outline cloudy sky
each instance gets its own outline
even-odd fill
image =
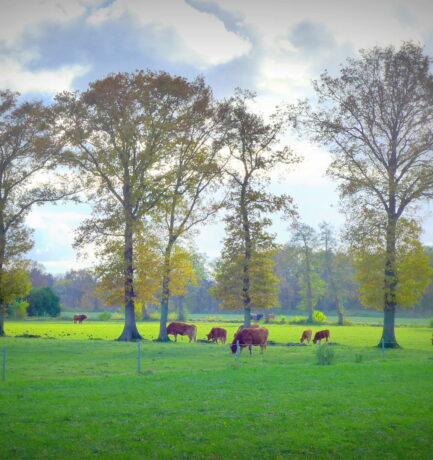
[[[157,0],[0,0],[0,88],[8,88],[21,92],[25,98],[41,98],[48,102],[56,92],[67,89],[85,89],[88,83],[109,73],[142,69],[163,70],[190,78],[201,74],[212,87],[217,97],[230,96],[236,86],[257,91],[258,108],[266,113],[275,105],[311,96],[311,80],[317,78],[325,68],[334,73],[346,58],[356,56],[359,49],[392,44],[398,46],[407,39],[424,44],[426,53],[433,56],[433,2],[429,0],[357,0]],[[296,152],[304,156],[304,162],[294,172],[280,174],[271,187],[274,191],[291,194],[295,199],[303,220],[314,227],[324,219],[340,227],[344,219],[337,212],[338,199],[334,185],[324,175],[329,159],[327,152],[289,135],[286,140]],[[77,260],[71,245],[74,229],[90,210],[88,205],[59,205],[36,208],[27,220],[35,230],[36,245],[29,256],[43,264],[50,272],[55,273],[82,266],[87,261]],[[221,224],[204,227],[197,241],[198,249],[212,256],[218,255],[222,233]],[[433,244],[433,221],[426,210],[424,241]],[[275,229],[281,242],[289,240],[286,225],[275,220]]]

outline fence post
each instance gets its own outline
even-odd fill
[[[384,350],[385,348],[384,343],[384,339],[382,336],[381,344],[382,354],[382,358],[384,358]]]
[[[137,352],[137,371],[139,375],[141,372],[141,343],[139,340],[137,343],[138,347]]]
[[[236,355],[236,360],[239,361],[240,355],[240,351],[239,340],[235,343],[237,344]]]
[[[6,379],[6,346],[3,346],[3,351],[2,374],[2,381],[4,382]]]

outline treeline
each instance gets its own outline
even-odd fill
[[[352,313],[358,315],[364,311],[367,315],[368,311],[360,301],[353,261],[353,257],[346,251],[332,252],[334,284],[330,282],[330,272],[328,262],[329,255],[326,248],[320,245],[328,241],[319,239],[314,242],[316,246],[311,248],[310,278],[313,309],[331,315],[342,314],[343,318],[349,320]],[[117,305],[107,305],[95,272],[87,269],[72,270],[64,274],[54,276],[46,272],[43,266],[32,262],[30,277],[33,289],[48,287],[57,295],[62,309],[67,311],[86,312],[101,312],[106,309],[115,310],[122,308],[122,302]],[[277,314],[294,314],[307,317],[307,303],[305,249],[298,245],[292,239],[289,243],[276,247],[274,258],[274,269],[278,282],[277,303],[272,306],[270,311]],[[192,252],[189,256],[193,262],[194,275],[192,284],[186,285],[182,295],[175,295],[170,299],[169,312],[175,312],[179,319],[185,320],[188,313],[218,314],[225,310],[220,309],[220,302],[212,293],[215,283],[213,269],[217,260],[211,260],[204,255]],[[430,284],[424,292],[417,305],[406,313],[412,316],[424,317],[433,315],[433,284]],[[144,310],[140,307],[136,308],[136,318],[145,319],[159,310],[159,295],[155,293],[155,303],[146,303]],[[425,246],[424,251],[429,260],[429,264],[433,269],[433,247]],[[340,295],[340,305],[335,295],[335,288],[338,285]],[[322,224],[322,229],[329,230],[329,226]],[[48,303],[45,314],[50,315]],[[143,303],[137,298],[138,306]],[[259,307],[256,313],[262,312]],[[18,303],[14,308],[20,308]]]

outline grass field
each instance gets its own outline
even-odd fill
[[[318,366],[314,345],[302,347],[270,346],[263,356],[255,349],[251,357],[244,352],[239,361],[230,354],[227,346],[198,343],[189,344],[184,337],[177,343],[160,344],[149,340],[141,343],[141,374],[137,372],[137,344],[112,342],[122,331],[122,322],[89,321],[80,325],[56,321],[6,323],[7,337],[0,340],[0,345],[7,348],[7,379],[0,383],[0,458],[32,459],[43,458],[126,458],[248,459],[301,458],[384,458],[389,459],[430,458],[433,435],[433,348],[430,341],[433,329],[425,327],[401,327],[395,332],[403,349],[382,351],[374,347],[380,339],[381,329],[368,326],[330,327],[335,362],[328,366]],[[282,343],[297,342],[304,326],[269,325],[270,340]],[[158,323],[138,323],[139,329],[146,339],[156,338]],[[198,323],[198,338],[202,338],[216,323]],[[42,337],[34,339],[13,337],[25,334],[36,334]],[[230,338],[238,325],[226,323]]]

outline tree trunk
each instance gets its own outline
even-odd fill
[[[5,336],[4,323],[5,309],[3,305],[1,303],[0,308],[0,337]]]
[[[148,310],[145,304],[143,304],[142,307],[142,320],[145,321],[149,320],[150,316],[149,315]]]
[[[385,289],[384,300],[384,323],[382,337],[378,347],[382,346],[382,339],[386,348],[400,348],[395,336],[395,322],[396,300],[397,275],[396,270],[396,228],[397,220],[392,212],[388,217],[386,244],[386,258],[384,274],[384,285]]]
[[[252,253],[252,245],[250,231],[250,227],[246,202],[246,185],[244,184],[241,194],[241,202],[240,204],[242,217],[244,236],[244,246],[245,250],[244,255],[242,288],[242,301],[244,309],[244,327],[249,328],[251,324],[251,308],[250,285],[250,265]]]
[[[125,221],[124,248],[124,262],[125,266],[124,271],[125,280],[124,284],[125,302],[125,322],[123,331],[121,335],[116,341],[131,341],[142,340],[143,338],[138,331],[135,318],[134,292],[133,279],[133,224],[132,226],[133,221],[131,215],[130,217],[126,211]]]
[[[308,318],[307,322],[309,323],[313,323],[313,305],[312,300],[311,277],[311,268],[308,247],[305,247],[306,269],[306,284],[307,310],[309,315]]]
[[[166,342],[170,341],[170,340],[167,334],[168,308],[169,304],[170,292],[169,283],[170,285],[171,257],[171,253],[173,244],[170,242],[167,246],[165,251],[164,260],[164,264],[162,286],[161,304],[160,327],[159,336],[157,341],[162,342]]]
[[[186,318],[184,306],[184,296],[179,296],[178,299],[178,317],[179,321],[183,321],[182,322],[186,320]]]

